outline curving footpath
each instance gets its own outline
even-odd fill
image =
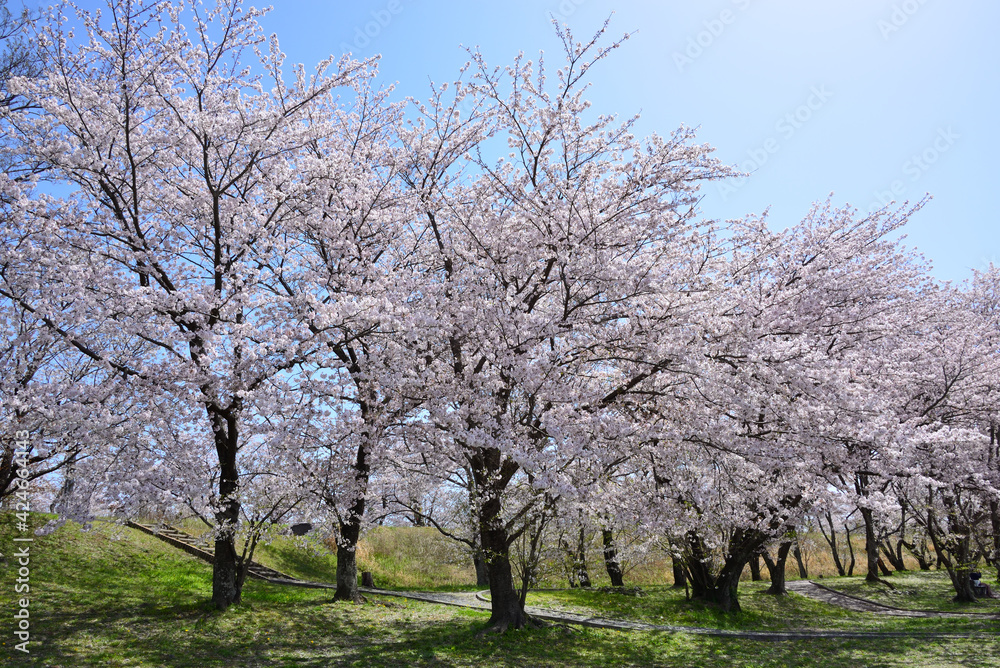
[[[909,638],[994,638],[994,634],[978,633],[892,632],[810,631],[736,631],[679,625],[666,625],[591,616],[578,613],[526,606],[525,612],[538,619],[563,624],[572,624],[595,628],[622,630],[656,631],[753,640],[850,639]],[[830,604],[861,612],[872,612],[887,615],[924,618],[933,617],[966,617],[983,616],[996,618],[1000,616],[981,613],[954,613],[902,610],[838,592],[809,581],[792,581],[787,584],[787,590]],[[490,611],[490,604],[485,592],[416,592],[394,591],[360,587],[359,591],[371,595],[396,597],[432,603]],[[203,560],[211,562],[215,557],[203,546],[197,546],[194,537],[167,525],[151,526],[128,522],[129,526],[159,538]],[[300,580],[255,564],[250,574],[255,578],[277,584],[310,588],[337,589],[333,584]]]
[[[992,613],[970,612],[946,612],[927,610],[912,610],[899,608],[878,603],[873,601],[837,591],[810,580],[800,580],[785,583],[787,590],[821,602],[858,612],[868,612],[891,616],[918,618],[985,618],[1000,619],[1000,615]]]

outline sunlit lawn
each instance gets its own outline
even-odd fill
[[[375,596],[367,605],[332,604],[330,591],[292,588],[252,581],[246,585],[243,604],[221,614],[209,607],[210,566],[141,533],[101,526],[88,533],[69,525],[51,536],[37,539],[32,548],[32,654],[14,654],[11,615],[4,615],[0,665],[79,666],[560,666],[1000,666],[1000,643],[992,639],[960,640],[894,639],[767,642],[709,638],[684,634],[609,631],[555,627],[482,638],[476,635],[486,621],[486,613]],[[693,607],[675,592],[663,589],[643,598],[587,592],[568,594],[574,604],[585,604],[610,616],[662,617],[665,623],[711,625],[744,628],[780,628],[782,616],[799,616],[785,621],[786,627],[852,627],[851,615],[794,598],[779,602],[748,591],[743,600],[747,611],[735,619]],[[13,610],[12,565],[9,560],[3,567],[0,608]],[[0,551],[10,556],[13,532],[9,516],[0,517]],[[871,628],[878,624],[858,617],[857,628]]]
[[[863,577],[839,578],[824,580],[823,584],[837,591],[864,598],[895,607],[911,610],[930,610],[1000,614],[1000,599],[981,598],[974,604],[952,602],[955,592],[946,571],[942,570],[896,572],[884,579],[892,584],[896,589],[892,589],[880,583],[866,583]],[[995,591],[1000,589],[994,581],[991,585]],[[984,582],[991,583],[984,570]]]

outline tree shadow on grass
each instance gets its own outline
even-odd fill
[[[921,665],[928,651],[938,656],[937,665],[956,665],[954,657],[963,656],[962,665],[995,665],[999,644],[963,642],[956,645],[913,638],[860,640],[756,641],[699,637],[682,634],[618,632],[579,628],[571,631],[558,627],[512,632],[498,637],[478,638],[489,613],[409,602],[384,607],[376,600],[361,606],[333,602],[326,593],[279,601],[253,600],[219,614],[202,601],[161,607],[154,616],[132,609],[118,609],[112,604],[74,614],[44,613],[37,618],[40,638],[52,632],[54,641],[35,654],[36,665],[127,665],[176,667],[293,665],[314,668],[339,665],[386,666],[800,666],[811,667]]]

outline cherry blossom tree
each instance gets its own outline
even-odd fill
[[[4,277],[1,294],[43,322],[49,331],[142,395],[169,395],[199,404],[218,462],[213,600],[220,609],[239,601],[247,561],[236,554],[235,531],[240,518],[240,452],[277,407],[264,405],[280,396],[263,390],[270,381],[303,362],[324,345],[323,335],[312,330],[308,303],[283,292],[282,283],[293,282],[297,267],[281,258],[295,257],[300,238],[286,232],[295,220],[308,215],[314,181],[322,180],[326,164],[315,158],[311,145],[335,130],[309,112],[360,71],[356,61],[322,62],[312,75],[297,66],[290,81],[283,76],[283,57],[275,38],[266,41],[257,22],[261,12],[244,9],[238,0],[224,0],[209,10],[159,2],[112,2],[105,15],[76,12],[82,35],[78,40],[57,8],[38,27],[37,44],[47,67],[41,77],[13,79],[10,89],[38,106],[41,112],[10,115],[22,159],[52,165],[46,177],[72,194],[36,197],[22,206],[19,254],[24,274]],[[112,332],[129,341],[122,349],[108,345]]]
[[[421,405],[426,444],[470,470],[477,523],[488,572],[492,601],[489,629],[501,631],[531,623],[513,586],[509,548],[548,504],[586,494],[580,486],[589,463],[596,460],[594,443],[612,442],[631,426],[610,409],[629,387],[673,367],[672,357],[661,342],[661,357],[614,370],[612,363],[648,346],[647,331],[670,320],[682,299],[676,290],[697,274],[703,241],[694,222],[698,183],[730,173],[708,156],[709,148],[690,143],[694,133],[684,127],[669,137],[638,142],[630,133],[634,118],[619,125],[613,117],[590,117],[583,79],[616,45],[579,44],[560,29],[567,62],[550,83],[542,60],[536,65],[519,56],[509,68],[491,70],[476,52],[469,80],[435,88],[430,102],[417,106],[418,120],[402,136],[412,156],[406,178],[417,198],[423,220],[427,273],[422,297],[435,316],[423,325],[416,350],[422,353],[427,397]],[[510,151],[505,157],[490,158],[505,143]],[[507,492],[518,486],[519,504]]]
[[[907,466],[899,475],[909,492],[902,496],[928,535],[939,561],[949,571],[958,601],[975,602],[969,574],[978,562],[977,553],[988,553],[986,532],[976,529],[990,527],[991,503],[998,497],[994,469],[995,431],[992,427],[992,387],[997,373],[996,330],[987,305],[986,275],[978,275],[974,284],[957,289],[947,286],[925,295],[926,310],[914,329],[910,345],[904,349],[895,388],[901,400],[899,408],[901,419],[913,430]]]
[[[742,567],[770,541],[794,529],[801,514],[826,494],[831,480],[846,470],[867,472],[849,458],[859,449],[902,441],[904,432],[890,402],[877,402],[879,387],[860,388],[855,379],[874,347],[884,342],[916,300],[914,286],[922,275],[913,257],[892,238],[914,209],[884,210],[860,219],[848,208],[838,210],[818,205],[800,224],[780,232],[769,229],[762,218],[749,218],[733,227],[732,247],[718,271],[711,297],[702,301],[701,334],[693,339],[701,347],[687,383],[649,395],[655,398],[637,406],[636,414],[662,431],[646,442],[655,482],[653,497],[673,505],[671,513],[690,522],[686,532],[674,527],[671,534],[684,536],[688,574],[696,595],[728,609],[738,609],[737,588]]]
[[[297,263],[300,269],[293,278],[283,274],[280,289],[285,297],[307,305],[308,320],[303,324],[324,343],[297,373],[295,390],[301,397],[297,418],[303,438],[293,446],[302,449],[300,472],[336,522],[338,551],[336,600],[359,600],[355,554],[371,495],[369,486],[397,428],[419,402],[419,393],[413,387],[412,355],[406,344],[423,277],[415,260],[417,241],[412,223],[411,193],[399,177],[404,162],[397,136],[404,106],[388,102],[391,88],[376,88],[373,68],[354,77],[351,101],[330,100],[309,110],[330,132],[309,142],[310,158],[323,164],[325,168],[310,190],[310,212],[287,230],[299,240],[293,256],[275,258],[284,264]]]

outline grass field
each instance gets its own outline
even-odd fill
[[[892,590],[881,584],[866,583],[863,577],[839,578],[823,581],[822,584],[841,592],[891,606],[908,610],[971,611],[989,613],[1000,613],[1000,599],[980,599],[974,607],[952,601],[955,591],[945,571],[924,571],[896,572],[886,579],[896,588]],[[990,583],[994,578],[986,577],[985,582]],[[1000,589],[993,583],[995,592]]]
[[[252,580],[246,585],[243,604],[221,614],[210,608],[210,566],[141,533],[100,524],[87,533],[69,525],[31,544],[31,655],[13,652],[12,615],[5,611],[0,626],[0,665],[23,666],[369,666],[940,666],[1000,666],[1000,640],[994,637],[952,640],[905,638],[765,642],[648,632],[625,632],[553,627],[480,639],[476,636],[486,620],[485,613],[378,596],[363,605],[332,603],[331,591],[288,588]],[[636,618],[665,623],[745,629],[826,628],[905,631],[938,630],[990,633],[998,629],[994,620],[893,620],[832,609],[795,596],[775,600],[747,586],[743,595],[744,613],[729,617],[684,600],[684,593],[657,587],[641,598],[589,591],[534,593],[532,603],[590,610],[607,616]],[[332,559],[320,551],[291,554],[291,541],[279,541],[268,549],[295,575],[332,578]],[[0,551],[9,557],[1,569],[0,610],[13,611],[16,564],[11,563],[13,528],[10,515],[0,517]],[[389,559],[369,544],[371,563]],[[406,571],[413,557],[396,557]],[[381,545],[410,541],[396,537]]]

